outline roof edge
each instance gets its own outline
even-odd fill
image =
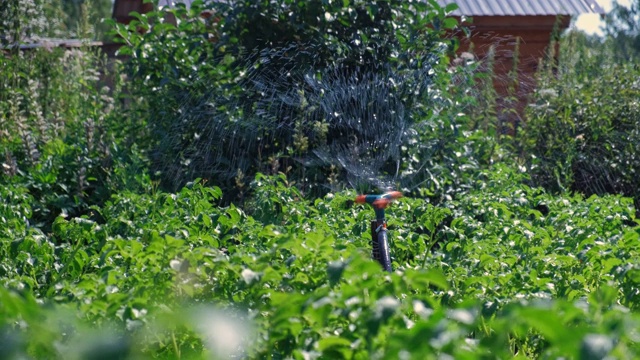
[[[596,0],[564,0],[562,5],[558,4],[557,0],[537,0],[531,3],[523,3],[516,0],[437,0],[438,4],[443,7],[451,3],[457,3],[458,9],[452,12],[451,15],[458,16],[551,16],[559,15],[568,16],[575,16],[583,14],[598,14],[602,15],[606,13]]]

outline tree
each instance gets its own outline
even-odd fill
[[[112,0],[62,0],[62,9],[65,14],[64,24],[71,37],[99,39],[104,38],[106,33],[110,28],[102,19],[110,18],[113,6]]]
[[[606,26],[605,30],[613,46],[613,50],[616,56],[624,60],[640,57],[640,0],[633,0],[628,8],[615,1],[611,12],[606,16]]]
[[[432,89],[447,82],[437,82],[436,74],[447,74],[445,53],[455,41],[446,37],[446,29],[457,27],[457,20],[446,15],[457,8],[453,4],[442,9],[436,1],[374,0],[340,1],[303,0],[239,0],[234,2],[210,2],[194,1],[189,9],[183,6],[147,13],[126,25],[116,24],[116,38],[127,44],[118,51],[129,56],[130,82],[135,85],[151,110],[147,113],[152,145],[151,159],[163,185],[176,189],[195,178],[216,179],[216,184],[235,186],[258,171],[299,170],[298,179],[323,179],[331,170],[325,169],[329,152],[347,149],[377,149],[372,144],[383,144],[370,157],[397,173],[399,167],[387,159],[397,160],[399,150],[381,137],[404,137],[404,129],[429,117],[436,107],[431,105],[442,98]],[[165,21],[167,11],[180,20],[176,26]],[[379,120],[385,116],[403,124],[394,127],[391,121]],[[342,168],[353,168],[337,160]],[[378,101],[364,102],[367,96]],[[393,152],[394,157],[386,157],[387,152]],[[456,127],[442,125],[448,130]]]

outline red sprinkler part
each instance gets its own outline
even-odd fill
[[[376,214],[377,219],[384,219],[384,209],[390,205],[393,201],[401,197],[402,197],[402,193],[398,191],[392,191],[379,195],[358,195],[355,200],[356,202],[361,204],[368,203],[374,207]]]
[[[373,201],[372,206],[376,209],[384,209],[391,204],[394,200],[399,198],[402,197],[402,193],[398,191],[392,191],[382,195],[379,199]]]

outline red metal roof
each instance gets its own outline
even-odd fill
[[[478,16],[524,16],[553,15],[577,15],[585,13],[591,13],[604,14],[604,11],[595,0],[437,0],[441,6],[454,2],[459,6],[459,9],[453,12],[453,15]]]

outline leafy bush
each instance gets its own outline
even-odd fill
[[[103,19],[112,15],[113,2],[109,0],[96,0],[92,1],[78,0],[45,1],[37,0],[4,0],[0,5],[0,45],[16,49],[18,45],[26,43],[37,43],[44,39],[50,38],[57,39],[103,39],[107,29]]]
[[[639,71],[636,64],[628,63],[617,63],[605,54],[606,48],[596,49],[585,47],[579,34],[570,34],[562,43],[560,62],[556,72],[543,73],[532,105],[528,110],[528,119],[523,140],[524,147],[534,182],[549,189],[578,191],[588,196],[592,194],[616,193],[634,197],[640,203],[640,193],[637,180],[640,164],[636,155],[640,149],[640,106],[637,100],[640,95]]]
[[[456,20],[445,17],[455,7],[439,8],[436,3],[392,1],[349,2],[287,1],[237,2],[231,7],[223,3],[213,3],[209,9],[196,1],[189,10],[183,7],[137,15],[137,20],[127,26],[119,25],[115,30],[126,45],[120,52],[131,55],[130,70],[139,92],[148,102],[153,143],[152,160],[165,188],[176,189],[195,177],[208,178],[223,187],[228,196],[241,191],[236,184],[245,183],[257,172],[276,173],[281,170],[307,190],[312,188],[317,195],[332,180],[338,179],[344,182],[351,169],[340,168],[336,171],[329,168],[311,169],[319,163],[328,163],[317,152],[339,148],[356,139],[363,142],[374,136],[390,136],[381,124],[403,122],[404,127],[423,122],[431,122],[410,140],[423,136],[446,145],[458,135],[443,139],[456,125],[452,120],[460,110],[443,115],[438,110],[456,102],[446,96],[450,85],[445,56],[450,39],[443,38],[444,30],[456,26]],[[360,117],[340,114],[340,106],[350,109],[384,104],[401,108],[382,119],[376,119],[370,114],[363,117],[355,134],[345,134],[345,129]],[[337,92],[355,87],[369,93],[343,94],[341,103],[325,104]],[[382,94],[368,104],[357,102],[377,90]],[[176,26],[161,20],[170,15],[180,20]],[[381,155],[383,167],[394,168],[389,158]],[[386,141],[377,148],[385,154]],[[431,154],[424,154],[420,162],[425,163]],[[395,132],[403,132],[403,126],[396,126]],[[348,108],[349,101],[357,103]]]
[[[112,190],[119,188],[124,183],[134,186],[135,171],[145,165],[141,155],[132,144],[140,130],[140,121],[128,118],[122,99],[122,79],[119,74],[119,64],[108,64],[104,56],[89,49],[66,50],[57,48],[17,52],[0,58],[2,73],[0,84],[0,142],[2,149],[2,172],[0,184],[25,184],[33,197],[31,221],[45,228],[61,213],[77,216],[93,204],[102,204],[110,195]]]
[[[640,51],[640,29],[638,26],[638,21],[640,17],[640,2],[634,0],[625,5],[617,1],[613,3],[612,9],[606,16],[605,34],[609,35],[605,38],[606,42],[610,43],[612,53],[622,62],[626,62],[632,59],[637,62]]]

